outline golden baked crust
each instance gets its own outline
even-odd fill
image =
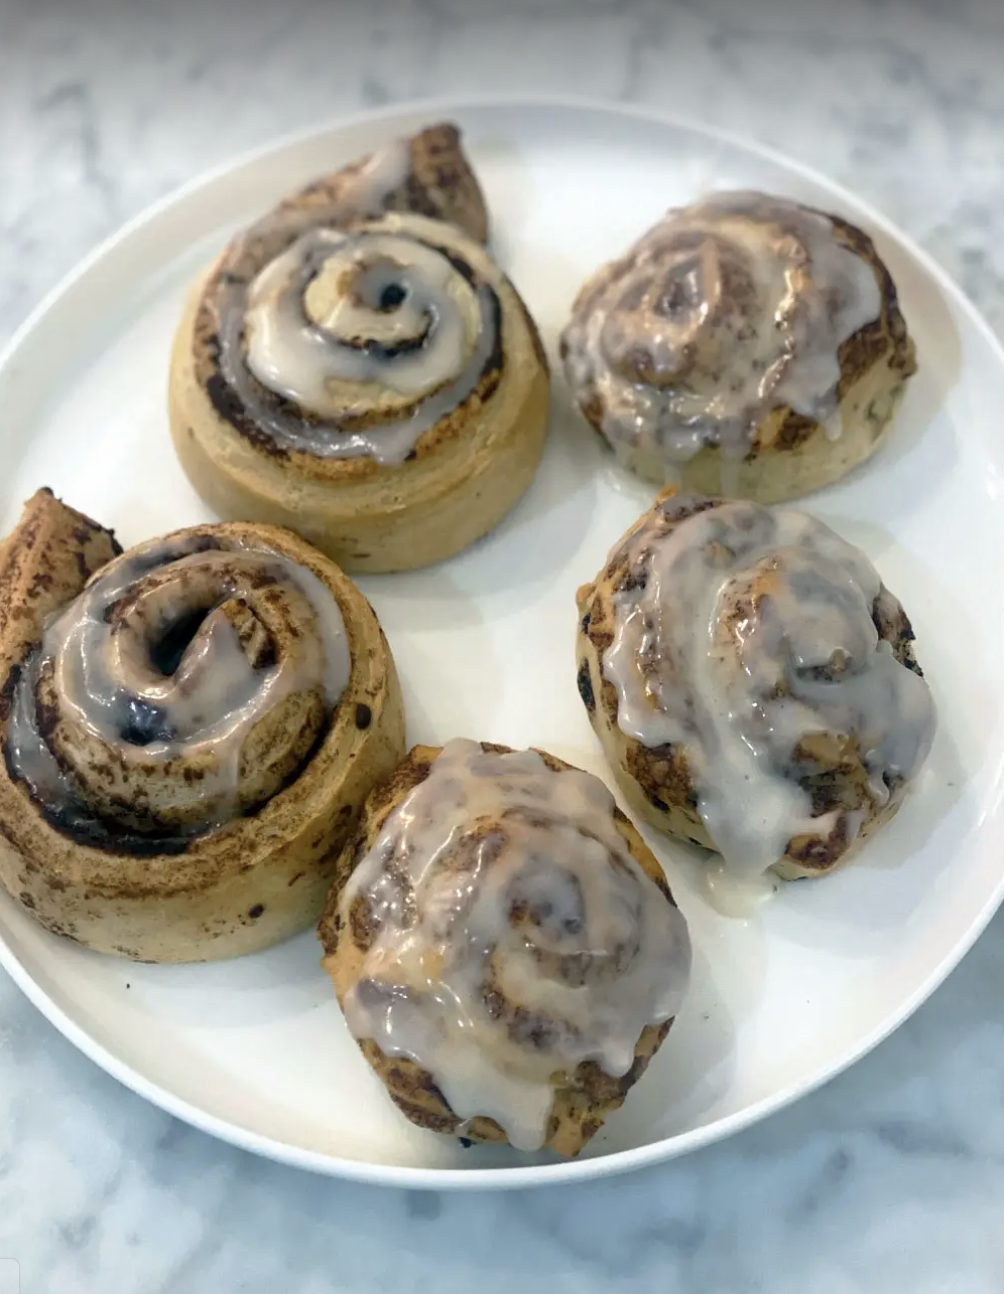
[[[11,760],[12,713],[18,681],[49,617],[78,598],[88,580],[120,552],[110,533],[40,490],[28,504],[20,524],[0,548],[0,884],[46,928],[96,950],[138,960],[170,962],[216,960],[262,949],[312,924],[321,909],[338,854],[369,788],[394,766],[405,746],[402,701],[392,657],[372,610],[354,585],[332,564],[291,533],[265,527],[235,525],[201,526],[169,536],[224,551],[257,542],[314,575],[334,595],[352,654],[349,681],[312,754],[294,751],[300,771],[265,803],[219,827],[191,835],[142,832],[92,815],[69,813],[36,797]],[[286,722],[281,701],[249,735],[241,757],[255,750],[256,732],[272,749],[281,739],[274,725]],[[94,758],[77,774],[98,799],[112,766]],[[58,697],[55,716],[39,719],[48,742],[58,733]],[[280,781],[295,770],[284,767],[274,770]]]
[[[381,215],[337,205],[349,198],[366,163],[358,163],[288,199],[234,241],[192,290],[175,338],[169,392],[171,429],[178,457],[197,490],[218,515],[288,526],[353,572],[414,569],[453,555],[493,528],[518,500],[537,469],[547,429],[549,370],[536,328],[513,286],[483,248],[487,220],[477,183],[459,147],[457,130],[444,124],[409,141],[411,169],[405,182],[378,198]],[[228,359],[231,315],[245,315],[249,292],[259,276],[313,231],[343,229],[350,247],[376,238],[393,241],[406,256],[411,246],[430,248],[457,281],[492,301],[494,339],[472,387],[418,435],[405,460],[382,460],[370,453],[314,452],[355,432],[371,433],[376,443],[410,411],[388,403],[388,391],[375,382],[363,382],[335,422],[267,388],[251,373],[246,356]],[[289,442],[263,426],[268,418],[296,422],[299,434]],[[350,301],[358,287],[346,280],[340,289]],[[234,363],[242,370],[238,385],[226,366]]]
[[[901,311],[895,283],[869,235],[843,218],[805,207],[796,209],[829,222],[836,245],[848,251],[870,270],[878,287],[878,316],[855,330],[838,347],[839,377],[832,416],[824,421],[797,411],[782,399],[762,411],[751,426],[746,453],[726,458],[717,444],[708,442],[687,458],[671,462],[654,446],[618,447],[622,462],[637,474],[661,486],[672,482],[684,492],[745,498],[768,504],[793,499],[833,482],[870,457],[881,444],[902,401],[908,379],[917,372],[916,349]],[[562,338],[561,353],[570,374],[570,337],[584,327],[592,314],[605,311],[610,282],[634,269],[636,250],[600,270],[582,288],[573,306],[573,323]],[[573,393],[583,415],[605,442],[609,410],[593,375],[572,379]],[[768,211],[751,208],[750,226],[771,224],[770,199],[753,194]],[[719,378],[723,389],[729,384],[729,359],[727,354]],[[686,391],[688,378],[681,373],[681,389]]]
[[[670,743],[650,748],[626,733],[619,724],[619,696],[604,670],[604,657],[616,639],[616,596],[637,582],[635,539],[675,494],[671,489],[622,537],[594,582],[582,586],[577,593],[578,625],[576,650],[578,691],[607,759],[635,814],[662,832],[712,850],[716,848],[698,808],[698,792],[684,745]],[[840,736],[827,732],[805,738],[796,751],[813,770],[798,781],[811,799],[811,814],[822,821],[831,813],[835,821],[826,829],[794,835],[772,870],[786,880],[825,875],[852,857],[864,841],[899,810],[908,784],[905,778],[886,780],[887,800],[882,804],[869,791],[870,774],[856,732]],[[889,644],[896,661],[914,674],[923,677],[914,652],[914,633],[903,607],[882,587],[870,613],[880,640]],[[728,500],[683,496],[658,530],[668,536],[698,513],[726,506]],[[744,608],[755,607],[758,589],[754,582]],[[769,568],[755,577],[762,583],[775,577]]]
[[[352,905],[346,922],[341,911],[341,896],[356,866],[378,837],[386,819],[416,786],[424,781],[441,751],[439,747],[415,746],[385,783],[375,788],[367,798],[355,837],[346,845],[337,864],[334,881],[317,931],[325,953],[323,964],[331,976],[340,1004],[359,979],[365,956],[375,932],[365,899],[359,898]],[[598,1131],[609,1114],[620,1106],[664,1040],[673,1022],[647,1026],[638,1038],[633,1066],[622,1078],[612,1078],[592,1062],[582,1063],[571,1073],[558,1072],[552,1076],[554,1098],[548,1122],[546,1146],[564,1156],[575,1156]],[[372,1039],[361,1039],[359,1046],[402,1112],[418,1126],[471,1141],[505,1143],[506,1135],[495,1120],[481,1116],[463,1122],[457,1117],[427,1070],[410,1059],[385,1055]],[[615,824],[633,858],[671,904],[675,903],[661,867],[627,817],[615,808]],[[543,751],[538,751],[548,768],[558,773],[572,766]],[[483,752],[510,753],[510,747],[481,742]]]

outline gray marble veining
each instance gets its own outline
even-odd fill
[[[891,1041],[826,1089],[733,1141],[656,1171],[570,1190],[473,1199],[382,1192],[311,1178],[220,1145],[142,1103],[78,1055],[0,975],[0,1257],[19,1261],[23,1294],[101,1291],[409,1291],[597,1290],[611,1280],[618,1289],[712,1294],[893,1292],[999,1294],[1004,1287],[1004,1011],[1004,922],[999,918],[947,984]],[[777,0],[516,0],[371,0],[367,3],[195,4],[0,0],[0,340],[82,254],[131,215],[187,178],[275,135],[365,106],[456,91],[565,92],[649,103],[754,136],[815,165],[867,196],[910,232],[955,275],[997,329],[1004,332],[1004,6],[993,0],[850,0],[839,5]]]

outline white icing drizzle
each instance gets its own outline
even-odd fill
[[[370,156],[343,189],[336,207],[329,215],[329,219],[345,219],[379,214],[389,198],[407,180],[412,168],[411,142],[403,137],[391,141]]]
[[[700,882],[700,887],[707,902],[720,914],[735,919],[743,920],[752,918],[760,907],[771,899],[782,882],[771,872],[753,874],[737,872],[722,862],[703,867]]]
[[[628,558],[630,577],[615,595],[615,638],[603,657],[604,676],[617,690],[619,728],[649,749],[668,744],[683,747],[704,824],[729,869],[749,877],[765,871],[783,857],[791,840],[802,835],[827,837],[839,828],[848,844],[856,836],[867,804],[880,807],[919,770],[931,746],[935,721],[933,701],[923,677],[897,662],[890,643],[879,635],[874,616],[894,622],[900,609],[865,556],[816,519],[794,511],[770,511],[758,505],[672,498],[656,506],[615,555]],[[815,817],[805,779],[828,768],[809,753],[813,742],[828,739],[855,739],[868,778],[859,803]]]
[[[536,752],[485,753],[477,743],[456,739],[443,748],[426,779],[390,814],[375,844],[359,862],[341,899],[345,920],[356,900],[365,899],[378,931],[344,1007],[349,1027],[358,1039],[373,1039],[385,1054],[409,1057],[427,1069],[458,1118],[492,1117],[520,1150],[538,1149],[546,1139],[554,1075],[591,1059],[613,1077],[629,1072],[643,1028],[670,1020],[680,1008],[689,977],[690,947],[685,921],[632,857],[613,820],[614,800],[600,780],[579,770],[553,772]]]
[[[580,405],[599,399],[603,409],[602,431],[615,449],[629,461],[637,453],[664,461],[669,484],[675,467],[706,446],[720,447],[724,471],[749,454],[759,424],[782,405],[824,425],[832,438],[841,434],[838,413],[839,351],[844,342],[881,315],[881,292],[874,267],[838,241],[832,220],[794,202],[757,193],[716,193],[698,204],[670,212],[623,257],[602,268],[583,289],[563,338],[566,374]]]
[[[88,824],[87,789],[58,763],[40,724],[38,698],[41,679],[50,673],[61,717],[86,741],[96,740],[107,768],[140,768],[152,781],[139,798],[146,802],[169,796],[172,808],[188,812],[187,834],[220,825],[235,814],[243,743],[257,723],[293,693],[319,691],[329,717],[348,683],[352,664],[343,619],[333,594],[314,573],[267,547],[228,539],[229,548],[209,547],[204,535],[144,543],[106,565],[88,584],[84,592],[51,620],[17,683],[7,735],[10,766],[45,806]],[[291,627],[276,659],[263,667],[253,665],[233,624],[221,607],[253,612],[260,599],[265,609],[253,631],[261,645],[269,618]],[[191,625],[167,674],[155,658],[156,646],[187,620]],[[190,787],[175,777],[169,790],[161,780],[181,761],[201,771]]]
[[[313,229],[263,268],[247,290],[244,312],[234,302],[222,311],[220,367],[259,427],[281,446],[331,458],[369,457],[382,464],[400,464],[412,452],[420,437],[472,395],[499,343],[499,305],[492,288],[469,279],[436,237],[442,231],[435,222],[392,214],[350,230]],[[297,406],[315,422],[272,407],[261,399],[248,373],[262,386]],[[374,426],[351,429],[343,425],[373,414]]]

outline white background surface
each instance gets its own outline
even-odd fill
[[[954,977],[901,1033],[831,1087],[736,1141],[660,1170],[608,1184],[494,1200],[402,1195],[328,1183],[230,1151],[148,1108],[74,1053],[5,982],[0,988],[0,1256],[19,1259],[23,1290],[351,1290],[585,1289],[745,1291],[999,1291],[1004,1285],[1004,1033],[999,1006],[1004,973],[1004,928],[999,918]],[[820,166],[876,201],[956,273],[994,323],[1004,323],[1001,180],[1004,169],[1004,11],[997,5],[899,3],[814,6],[703,4],[526,3],[492,7],[447,0],[409,7],[293,5],[268,12],[70,5],[0,2],[0,327],[8,332],[42,292],[98,237],[192,172],[279,132],[372,102],[451,89],[563,90],[642,99],[750,132]]]

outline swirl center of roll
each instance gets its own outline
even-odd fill
[[[342,617],[332,595],[313,574],[277,553],[191,538],[145,544],[108,564],[49,626],[19,678],[8,735],[12,770],[27,782],[44,808],[77,827],[154,837],[185,836],[219,826],[264,804],[296,776],[315,747],[348,680],[350,664]]]
[[[610,1075],[623,1076],[631,1067],[638,1037],[647,1025],[665,1022],[676,1013],[686,987],[690,955],[684,920],[632,858],[613,821],[613,799],[599,780],[575,770],[555,772],[535,752],[487,753],[474,742],[453,741],[444,748],[427,777],[388,818],[376,843],[358,864],[341,899],[347,922],[360,901],[375,932],[361,975],[346,1001],[346,1017],[356,1038],[372,1038],[386,1055],[406,1055],[428,1069],[458,1117],[492,1116],[514,1145],[531,1150],[545,1141],[551,1075],[591,1059]]]
[[[348,229],[316,228],[305,233],[267,263],[247,286],[221,284],[220,369],[259,427],[283,447],[331,457],[369,456],[381,463],[401,463],[424,432],[470,397],[499,352],[500,308],[496,294],[463,259],[463,253],[437,241],[445,231],[433,221],[389,215]]]
[[[878,626],[891,599],[866,556],[814,519],[796,512],[771,512],[755,504],[727,503],[694,512],[693,501],[669,499],[632,535],[626,546],[630,575],[615,596],[615,636],[603,659],[604,676],[617,690],[619,728],[650,750],[671,744],[684,750],[703,821],[729,868],[756,875],[782,859],[792,839],[835,825],[815,816],[806,784],[818,775],[859,762],[867,772],[867,794],[877,806],[888,802],[891,788],[912,777],[928,754],[934,729],[934,706],[924,678],[899,662]]]
[[[601,347],[612,369],[626,380],[660,387],[681,384],[693,395],[707,394],[742,338],[750,336],[756,315],[764,308],[760,289],[739,244],[698,232],[675,239],[655,239],[639,257],[638,271],[630,276],[602,326]]]

